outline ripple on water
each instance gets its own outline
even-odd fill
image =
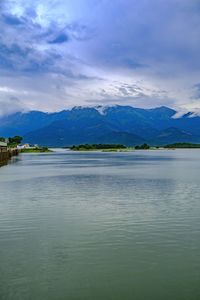
[[[23,155],[14,163],[0,169],[0,299],[17,300],[91,299],[127,300],[131,299],[161,299],[192,300],[200,299],[199,277],[200,273],[200,203],[199,199],[200,187],[200,151],[155,151],[124,153],[88,153],[62,152],[44,155]]]

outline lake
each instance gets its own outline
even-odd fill
[[[195,300],[200,299],[200,150],[178,150],[138,151],[126,153],[77,152],[58,150],[54,153],[36,154],[22,154],[6,166],[0,168],[0,300],[6,300],[148,300]]]

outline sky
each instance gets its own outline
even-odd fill
[[[168,106],[177,110],[180,114],[187,111],[200,112],[200,0],[194,0],[72,0],[0,0],[0,114],[7,114],[17,111],[28,110],[57,111],[75,106],[82,106],[111,105],[116,104],[147,108],[162,106]]]

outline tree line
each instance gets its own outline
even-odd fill
[[[6,138],[4,137],[0,137],[0,141],[3,142],[7,142],[8,146],[11,147],[15,147],[20,144],[21,144],[21,143],[23,139],[21,136],[15,136],[13,137]]]

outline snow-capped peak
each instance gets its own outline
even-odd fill
[[[98,111],[101,115],[105,115],[108,109],[111,108],[117,107],[117,105],[108,105],[104,106],[98,105],[99,106],[95,106],[94,109]]]
[[[104,105],[106,106],[99,105],[95,106],[91,105],[92,106],[84,105],[86,106],[82,105],[84,106],[75,106],[71,108],[71,110],[75,110],[88,109],[94,109],[100,113],[98,114],[105,115],[108,109],[111,108],[117,107],[119,105]]]

